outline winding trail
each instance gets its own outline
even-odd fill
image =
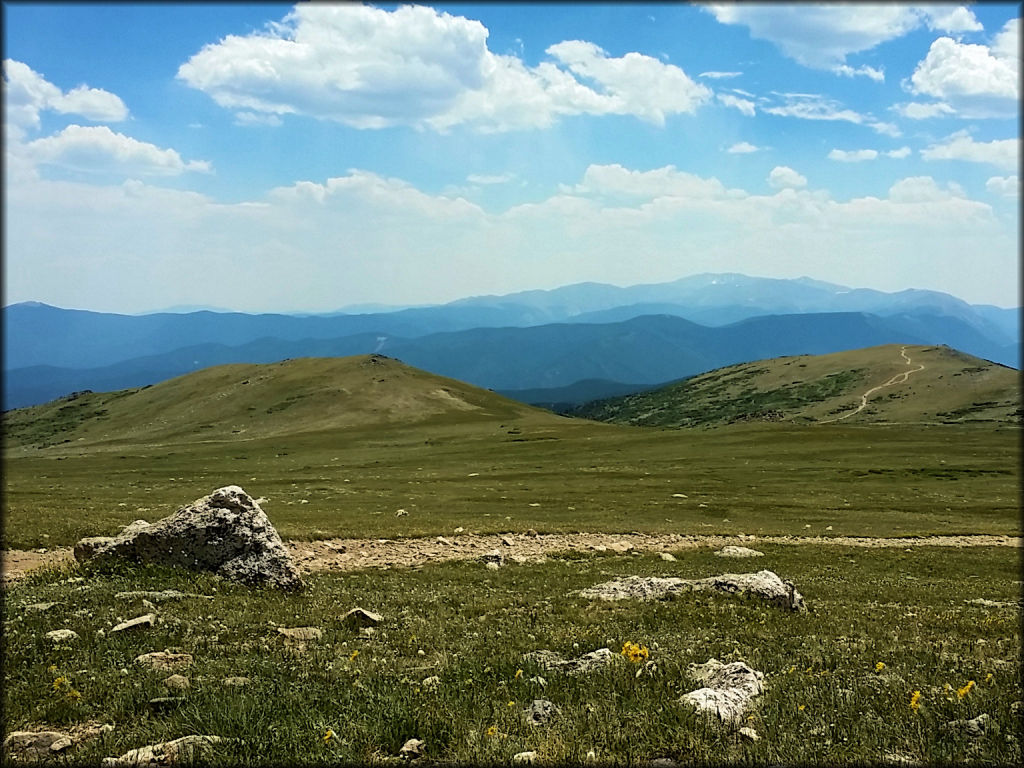
[[[316,541],[286,541],[285,545],[300,571],[304,573],[319,571],[344,571],[414,567],[450,560],[471,560],[495,549],[522,562],[539,562],[552,553],[570,551],[619,553],[676,551],[706,547],[717,548],[727,545],[778,544],[802,546],[848,546],[872,548],[905,548],[927,546],[950,547],[1022,547],[1022,537],[1005,535],[943,535],[899,538],[835,536],[645,534],[640,533],[492,534],[463,534],[449,536],[396,539],[336,539]],[[2,551],[3,582],[9,582],[36,568],[74,563],[72,548],[55,548],[46,552],[9,550]]]
[[[881,389],[898,384],[906,383],[911,375],[925,369],[924,364],[918,364],[917,368],[899,373],[895,375],[885,382],[868,390],[861,395],[861,404],[854,410],[846,414],[835,418],[818,421],[819,424],[831,423],[845,419],[860,413],[867,406],[869,397]],[[910,358],[906,353],[907,346],[905,345],[900,349],[900,354],[904,359],[909,367],[912,363]]]

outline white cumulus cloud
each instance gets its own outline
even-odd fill
[[[888,157],[896,159],[903,159],[909,156],[912,152],[909,146],[904,146],[897,149],[884,152],[884,154]]]
[[[865,149],[848,151],[837,149],[832,149],[828,155],[828,159],[841,162],[859,162],[869,160],[875,160],[878,156],[878,151],[873,149]]]
[[[76,87],[66,93],[22,62],[6,58],[3,63],[4,85],[4,102],[6,113],[6,122],[20,132],[30,128],[38,128],[40,124],[39,116],[42,111],[49,110],[64,114],[73,114],[98,122],[118,122],[127,119],[129,112],[122,100],[111,92],[82,85]]]
[[[735,108],[743,114],[747,116],[754,116],[756,111],[756,107],[753,101],[729,94],[718,93],[715,98],[726,106]]]
[[[1007,177],[994,176],[989,178],[986,183],[986,188],[993,193],[1008,198],[1020,198],[1020,181],[1018,175],[1012,175]]]
[[[485,132],[546,127],[562,116],[584,114],[627,114],[661,125],[667,115],[692,112],[711,98],[711,90],[691,79],[681,68],[633,51],[617,58],[586,41],[563,41],[546,49],[550,60],[530,68],[518,56],[495,54],[487,48],[488,31],[480,22],[421,6],[401,6],[392,12],[360,4],[298,4],[284,19],[263,31],[243,36],[231,35],[200,50],[177,70],[180,80],[208,94],[222,107],[254,113],[305,115],[366,129],[405,125],[442,131],[464,123]]]
[[[965,131],[958,131],[941,142],[931,145],[920,151],[921,156],[926,160],[958,160],[989,164],[1004,170],[1012,170],[1018,167],[1020,160],[1020,141],[1016,139],[995,140],[987,142],[977,142]]]
[[[744,141],[731,145],[726,151],[732,154],[745,154],[759,151],[760,148],[748,142]]]
[[[914,6],[897,4],[863,3],[804,4],[792,5],[753,3],[703,5],[720,23],[744,25],[748,28],[752,37],[772,42],[787,56],[808,67],[829,70],[848,76],[859,74],[878,79],[882,71],[866,66],[855,68],[847,66],[846,56],[872,49],[882,43],[901,37],[922,26],[947,32],[977,31],[982,27],[969,9],[938,4]]]
[[[1013,19],[1006,24],[990,46],[963,43],[948,37],[941,37],[933,42],[925,58],[917,65],[906,87],[915,94],[934,97],[949,105],[961,116],[970,118],[1009,117],[1019,113],[1020,37],[1019,19]]]
[[[73,124],[56,134],[26,143],[19,153],[36,164],[46,164],[83,171],[98,172],[110,171],[146,175],[177,175],[187,171],[209,172],[210,164],[204,161],[184,161],[175,150],[161,148],[112,131],[107,126],[93,126],[85,127]]]
[[[944,102],[927,103],[913,102],[895,105],[891,108],[904,117],[915,120],[926,119],[948,115],[955,115],[957,111]]]
[[[767,180],[770,186],[775,189],[798,189],[807,186],[807,178],[787,166],[776,166],[769,174]]]
[[[891,201],[901,203],[915,203],[944,201],[955,197],[960,198],[964,197],[962,189],[954,183],[948,184],[946,189],[941,188],[931,176],[919,176],[905,178],[893,184],[890,188],[888,197]]]

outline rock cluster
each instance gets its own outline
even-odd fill
[[[704,664],[691,664],[688,668],[689,674],[699,681],[705,683],[705,687],[689,692],[682,697],[681,701],[694,706],[699,710],[716,716],[723,722],[736,723],[740,721],[752,698],[763,691],[763,673],[753,670],[745,663],[740,661],[724,664],[713,658]]]
[[[80,561],[107,562],[119,559],[213,572],[229,579],[252,585],[268,585],[286,589],[297,589],[303,586],[298,570],[288,554],[279,535],[259,505],[239,486],[226,486],[180,509],[173,514],[153,524],[138,520],[115,537],[93,537],[81,540],[75,547],[75,557]]]

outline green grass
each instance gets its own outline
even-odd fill
[[[79,583],[74,570],[39,572],[10,587],[4,604],[5,725],[9,730],[97,721],[117,724],[113,733],[77,748],[69,762],[90,762],[146,744],[196,732],[235,738],[213,750],[213,764],[367,763],[395,755],[407,738],[424,738],[429,760],[463,763],[507,762],[517,751],[536,750],[548,762],[580,762],[591,748],[604,763],[627,764],[664,756],[695,763],[861,764],[895,753],[928,762],[1014,765],[1021,757],[1019,726],[1009,708],[1021,695],[1019,612],[965,603],[971,597],[1013,601],[1020,593],[1018,553],[1004,548],[897,550],[774,545],[757,561],[724,561],[705,549],[679,551],[673,564],[648,556],[566,556],[541,564],[509,565],[494,573],[473,562],[453,562],[414,569],[313,575],[305,592],[294,595],[248,589],[209,577],[151,570],[88,571]],[[569,592],[631,573],[691,578],[767,567],[797,583],[811,611],[794,615],[751,600],[709,594],[685,595],[661,602],[590,603]],[[762,737],[752,744],[698,716],[676,700],[699,685],[685,673],[688,663],[742,658],[766,677],[748,722]],[[572,657],[604,646],[618,651],[627,640],[647,646],[657,671],[647,677],[628,661],[582,678],[541,672],[548,686],[528,682],[538,671],[521,662],[523,653],[546,648]],[[143,671],[132,663],[138,654],[175,646],[195,655],[184,705],[167,713],[151,712],[148,699],[166,695],[161,674]],[[135,634],[96,636],[119,620],[146,612],[139,603],[114,600],[118,590],[166,588],[211,595],[215,599],[160,603],[158,627]],[[943,722],[988,713],[1000,731],[971,743],[942,731]],[[369,639],[341,625],[338,617],[355,605],[381,612],[386,621]],[[298,655],[287,650],[274,626],[320,626],[325,636]],[[520,711],[535,698],[551,699],[562,712],[548,728],[524,725]],[[42,635],[64,626],[82,636],[58,650]],[[44,600],[59,603],[45,614],[26,611],[23,606]],[[246,689],[224,688],[227,675],[252,678]],[[422,679],[440,676],[437,690],[424,689]],[[915,689],[922,694],[919,712],[908,706]],[[976,685],[961,699],[955,693],[971,679]]]
[[[534,529],[547,533],[576,531],[794,534],[821,533],[831,524],[833,535],[893,536],[965,533],[1015,534],[1020,531],[1020,433],[1016,428],[983,426],[740,425],[714,430],[661,430],[621,427],[561,419],[554,426],[520,421],[329,431],[258,440],[143,446],[75,453],[50,449],[6,459],[4,466],[5,548],[69,546],[82,536],[111,534],[137,518],[153,521],[222,485],[235,484],[270,501],[262,505],[284,538],[391,537],[449,534],[456,527],[483,533]],[[410,514],[396,519],[400,507]]]

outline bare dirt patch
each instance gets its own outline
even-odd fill
[[[959,548],[985,546],[1022,547],[1022,537],[999,535],[963,535],[897,538],[792,536],[647,534],[634,533],[626,534],[587,533],[531,535],[513,533],[492,535],[460,534],[441,537],[394,539],[335,539],[316,541],[285,541],[286,548],[302,573],[318,571],[346,571],[374,568],[414,567],[433,562],[475,559],[497,548],[509,559],[521,558],[523,562],[538,562],[552,553],[570,551],[674,551],[703,547],[720,548],[728,545],[773,544],[882,548],[934,546]],[[72,548],[55,548],[46,552],[6,550],[2,554],[2,581],[12,580],[35,568],[73,562]]]

